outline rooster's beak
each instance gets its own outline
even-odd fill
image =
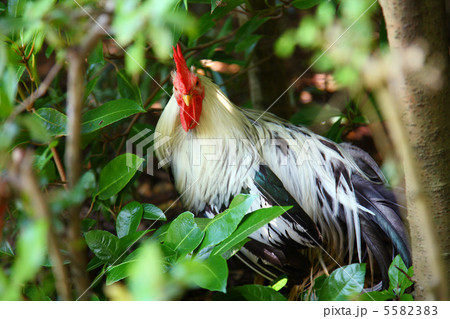
[[[191,95],[187,94],[188,95],[183,95],[182,98],[186,105],[187,106],[189,106],[191,101],[191,97],[192,99]]]

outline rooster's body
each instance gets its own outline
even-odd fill
[[[273,278],[284,272],[295,278],[303,278],[310,275],[311,267],[319,264],[331,269],[340,264],[368,260],[372,255],[378,265],[384,284],[388,281],[387,270],[394,254],[400,253],[406,264],[410,266],[411,260],[406,233],[393,194],[384,187],[384,179],[377,165],[370,156],[361,150],[348,144],[339,145],[304,128],[293,125],[271,114],[236,108],[210,79],[190,73],[187,81],[181,52],[174,51],[178,71],[174,76],[174,94],[163,111],[156,130],[161,136],[171,138],[156,150],[158,159],[168,161],[176,187],[186,208],[200,216],[212,217],[226,209],[234,196],[241,193],[258,195],[249,211],[272,206],[292,206],[294,207],[253,234],[250,241],[242,249],[239,254],[240,259],[253,269],[268,278]],[[179,82],[185,80],[186,86],[180,89]]]

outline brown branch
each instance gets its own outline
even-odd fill
[[[238,29],[234,30],[229,34],[221,38],[204,43],[194,47],[189,48],[185,50],[184,49],[184,54],[191,51],[198,51],[211,46],[218,43],[222,42],[231,38],[236,34],[237,30]],[[193,53],[186,55],[185,58],[187,59],[197,52],[193,52]]]
[[[63,300],[71,300],[71,288],[67,270],[59,246],[60,241],[53,226],[52,215],[48,207],[47,200],[41,192],[35,175],[33,171],[33,155],[31,151],[26,152],[22,149],[16,149],[13,154],[14,164],[17,168],[18,176],[13,179],[14,183],[29,199],[28,205],[31,210],[35,212],[37,219],[44,219],[48,225],[48,253],[52,264],[51,268],[55,278],[55,283],[58,294]]]
[[[67,96],[67,115],[68,119],[65,158],[67,173],[67,182],[70,190],[75,186],[79,179],[81,171],[81,116],[83,105],[84,89],[85,61],[89,53],[100,40],[103,37],[106,26],[109,22],[109,16],[105,14],[100,15],[90,31],[79,46],[70,48],[67,55],[68,63]],[[87,260],[84,242],[81,236],[81,228],[80,209],[79,205],[75,205],[69,208],[69,227],[68,231],[69,243],[69,249],[71,257],[71,272],[74,285],[78,296],[83,299],[87,299],[89,295],[85,292],[89,289],[89,278],[86,270]]]
[[[58,153],[55,147],[52,147],[51,149],[55,163],[56,166],[62,182],[64,182],[64,186],[67,190],[67,186],[66,182],[67,182],[66,176],[63,165],[60,158]]]

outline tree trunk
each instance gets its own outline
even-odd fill
[[[281,33],[278,19],[271,19],[263,24],[257,31],[257,34],[263,35],[253,51],[253,56],[249,66],[250,67],[248,72],[251,100],[254,108],[268,111],[288,120],[292,115],[294,110],[290,102],[288,93],[281,95],[289,86],[292,83],[288,83],[283,60],[274,55],[269,57],[267,56],[274,53],[274,45]],[[265,1],[255,0],[250,0],[251,9],[255,14],[261,10],[267,10],[268,7]],[[257,63],[265,59],[264,63]]]
[[[415,205],[417,194],[411,186],[411,177],[405,164],[408,210],[416,284],[416,299],[447,299],[449,294],[448,282],[450,266],[449,254],[450,250],[449,223],[448,215],[450,208],[450,145],[449,141],[450,123],[449,63],[444,0],[412,1],[396,0],[379,0],[386,22],[389,43],[392,51],[396,51],[405,61],[412,58],[407,54],[408,48],[419,47],[425,55],[423,68],[403,72],[400,96],[403,103],[401,114],[417,166],[419,180],[428,198],[431,216],[424,216],[419,205]],[[426,220],[432,219],[434,234],[426,234]],[[438,264],[444,258],[444,265],[434,265],[435,260]],[[440,73],[440,77],[436,80],[436,73]],[[434,236],[436,241],[430,241]]]

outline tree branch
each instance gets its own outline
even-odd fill
[[[18,169],[18,178],[15,178],[16,184],[21,191],[29,197],[29,203],[30,207],[35,213],[37,218],[46,220],[48,227],[48,253],[53,267],[51,268],[55,278],[55,283],[58,294],[63,300],[71,300],[71,289],[67,270],[60,250],[58,237],[53,226],[52,216],[47,204],[47,200],[41,192],[36,178],[33,171],[33,159],[34,157],[31,151],[26,152],[22,149],[16,149],[13,154],[15,165]]]

